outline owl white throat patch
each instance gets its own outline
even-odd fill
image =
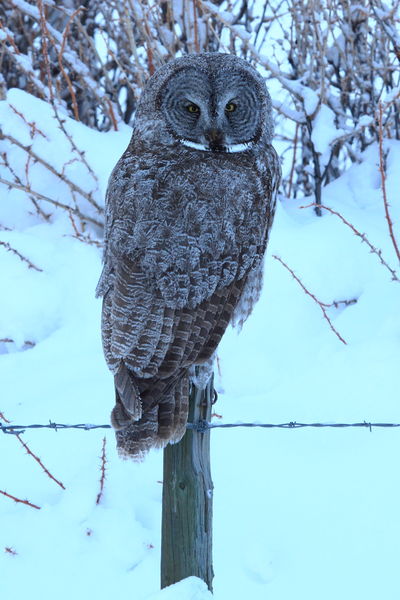
[[[222,152],[233,153],[242,152],[252,148],[254,142],[253,141],[237,144],[224,144],[221,150]],[[181,144],[185,146],[193,149],[205,151],[210,152],[215,152],[209,145],[197,143],[187,139],[181,138],[179,140]]]

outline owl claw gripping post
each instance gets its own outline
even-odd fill
[[[271,142],[273,132],[270,97],[262,78],[252,66],[237,56],[213,53],[187,56],[164,65],[150,78],[138,104],[131,142],[113,170],[107,190],[104,265],[96,293],[103,297],[102,334],[105,357],[115,379],[116,403],[111,416],[120,455],[141,459],[149,449],[181,440],[186,428],[190,379],[195,366],[209,363],[229,323],[240,324],[247,318],[259,296],[262,278],[262,262],[274,213],[276,193],[280,178],[279,160]]]

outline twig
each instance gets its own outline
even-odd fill
[[[101,222],[93,218],[83,214],[78,208],[72,207],[57,201],[31,189],[29,187],[4,179],[0,177],[0,182],[12,188],[18,189],[25,192],[30,195],[32,195],[41,200],[48,202],[57,207],[63,209],[67,211],[72,211],[76,215],[83,221],[90,222],[99,227],[104,226]]]
[[[47,88],[38,77],[34,74],[32,65],[30,59],[27,55],[15,51],[14,47],[10,47],[4,44],[3,47],[10,57],[14,62],[19,70],[25,75],[30,84],[34,85],[36,89],[38,97],[47,100],[49,99],[49,93]],[[27,69],[27,65],[31,66],[31,69]]]
[[[139,4],[140,4],[143,17],[142,22],[142,27],[143,25],[146,41],[146,52],[148,63],[148,70],[150,77],[155,71],[153,50],[151,42],[151,34],[148,21],[148,14],[144,9],[142,2],[142,0],[139,0]]]
[[[345,306],[349,306],[354,304],[358,302],[357,298],[353,298],[349,300],[344,300],[334,301],[330,304],[325,305],[328,307],[331,307],[333,306],[338,309],[340,304],[344,304]]]
[[[273,255],[273,258],[279,262],[290,272],[293,277],[301,287],[306,294],[311,297],[320,308],[331,329],[339,339],[342,343],[346,345],[347,343],[337,330],[336,330],[327,314],[325,306],[330,306],[321,302],[313,293],[308,290],[299,278],[294,272],[279,256]]]
[[[0,420],[2,420],[9,424],[11,423],[11,421],[7,419],[3,413],[4,412],[0,412]],[[2,340],[0,340],[0,341],[4,341]]]
[[[1,20],[0,21],[0,29],[4,31],[6,38],[8,42],[12,47],[14,51],[17,55],[21,54],[13,38],[9,29],[4,26]]]
[[[84,234],[79,231],[75,222],[73,218],[72,211],[69,212],[69,217],[74,231],[74,235],[70,236],[72,237],[83,243],[85,243],[89,245],[93,245],[99,248],[103,248],[103,243],[97,240],[92,239],[90,235],[88,234]]]
[[[65,120],[61,119],[58,113],[55,103],[53,103],[52,106],[55,116],[61,130],[69,142],[73,151],[77,153],[80,159],[87,169],[96,184],[96,189],[98,189],[98,178],[96,174],[86,159],[85,152],[80,150],[77,146],[73,138],[69,133],[66,128],[64,124]]]
[[[91,193],[87,193],[80,187],[60,172],[48,162],[33,151],[31,146],[26,146],[11,135],[0,133],[0,139],[6,139],[29,154],[35,161],[41,164],[57,177],[63,181],[74,191],[78,193],[90,203],[101,215],[104,211],[94,200]]]
[[[28,266],[28,267],[33,269],[39,272],[43,272],[43,269],[40,268],[33,264],[29,259],[24,256],[18,251],[12,247],[11,246],[8,242],[5,242],[0,240],[0,245],[4,247],[6,250],[11,252],[20,258],[21,261],[25,262]]]
[[[2,152],[1,156],[3,160],[4,164],[13,176],[16,183],[24,188],[26,186],[22,181],[16,172],[13,168],[8,160],[7,152]],[[48,214],[43,211],[36,200],[30,195],[30,199],[34,206],[37,212],[45,221],[49,221],[51,214]]]
[[[199,37],[198,28],[197,15],[197,11],[196,0],[192,0],[193,8],[193,17],[194,37],[194,45],[196,53],[200,53]]]
[[[118,126],[113,109],[111,100],[109,98],[105,98],[107,104],[109,109],[110,118],[113,125],[114,130],[117,131],[118,131]]]
[[[292,196],[291,195],[292,186],[293,182],[293,178],[296,162],[297,145],[298,141],[298,133],[299,125],[300,124],[296,123],[295,132],[292,163],[289,178],[289,182],[288,197]]]
[[[11,338],[1,338],[0,341],[0,343],[15,343],[15,341]],[[35,342],[29,340],[25,340],[23,344],[31,347],[33,347],[36,345]],[[2,414],[0,411],[0,419],[2,415]],[[8,421],[5,419],[7,422],[11,422],[9,421]]]
[[[391,274],[392,280],[400,282],[400,280],[395,270],[391,268],[387,262],[383,259],[382,255],[382,251],[374,246],[373,245],[366,236],[366,234],[359,231],[348,221],[338,212],[324,205],[320,205],[320,208],[326,210],[332,214],[336,215],[343,223],[351,229],[356,236],[360,237],[362,241],[366,243],[372,253],[377,255],[380,261]],[[313,203],[308,205],[300,206],[301,209],[312,207],[316,205]]]
[[[74,115],[76,120],[80,122],[78,107],[75,92],[70,78],[66,72],[62,63],[62,59],[65,48],[67,37],[69,33],[70,24],[77,14],[83,10],[84,10],[82,6],[79,6],[69,17],[64,31],[62,37],[62,41],[58,55],[58,63],[61,71],[67,84],[71,97]]]
[[[19,441],[25,449],[28,455],[32,456],[35,461],[39,464],[42,469],[50,479],[51,479],[64,490],[66,489],[62,482],[55,478],[44,465],[40,458],[32,452],[28,445],[23,441],[20,435],[21,434],[16,434],[16,436]]]
[[[44,8],[42,0],[38,0],[38,5],[40,25],[42,33],[42,38],[41,40],[42,44],[43,56],[48,79],[47,84],[50,96],[50,100],[54,102],[54,98],[52,82],[51,72],[49,59],[47,42],[50,37],[49,32],[47,26]]]
[[[9,104],[10,108],[14,111],[15,115],[16,113],[30,129],[30,137],[33,138],[38,132],[44,139],[48,140],[48,137],[37,127],[35,122],[34,121],[30,122],[28,121],[23,113],[17,110],[17,108],[10,103]]]
[[[100,490],[96,498],[96,502],[97,506],[99,504],[103,494],[105,480],[106,462],[107,464],[106,455],[106,436],[105,438],[104,436],[102,445],[101,466],[100,488]]]
[[[394,232],[393,227],[393,223],[390,215],[386,189],[386,182],[384,161],[383,148],[383,134],[382,119],[383,113],[382,104],[380,101],[379,106],[379,117],[378,121],[379,127],[379,167],[381,178],[381,183],[382,191],[385,213],[385,217],[388,223],[389,233],[397,258],[400,263],[400,252]]]
[[[27,500],[23,500],[12,495],[2,490],[0,490],[0,494],[1,494],[13,500],[17,503],[22,503],[36,509],[40,510],[42,508],[41,507],[32,503]]]
[[[369,4],[372,10],[377,21],[381,26],[383,30],[392,42],[393,46],[394,52],[398,60],[400,61],[400,41],[399,36],[395,28],[390,26],[386,24],[384,20],[380,15],[383,11],[378,11],[375,5],[375,1],[370,0]],[[393,7],[392,14],[395,10]],[[388,16],[388,13],[385,15]]]

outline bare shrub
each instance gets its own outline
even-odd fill
[[[69,1],[57,4],[48,0],[3,0],[0,10],[0,64],[3,75],[0,88],[2,94],[12,87],[23,89],[51,103],[56,111],[62,105],[72,117],[99,131],[117,129],[119,122],[131,123],[140,91],[149,75],[161,64],[180,54],[208,51],[225,51],[242,56],[257,66],[270,82],[277,112],[277,136],[286,143],[286,151],[293,157],[284,179],[284,191],[291,196],[314,195],[318,215],[324,185],[339,176],[351,162],[359,161],[361,152],[379,138],[378,104],[383,106],[383,130],[386,137],[400,139],[399,108],[399,0],[387,8],[382,2],[325,0],[274,0],[263,5],[253,1],[185,0],[178,2],[149,0]],[[82,221],[81,196],[73,207],[73,215]],[[82,215],[101,223],[101,210],[97,218],[93,212]],[[329,139],[322,139],[321,128],[329,129]],[[36,195],[35,201],[42,208],[43,199]]]

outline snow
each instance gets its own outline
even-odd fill
[[[299,92],[303,99],[305,112],[309,116],[313,116],[317,109],[319,104],[319,98],[317,93],[313,90],[302,85],[298,84]]]
[[[212,430],[212,465],[214,484],[214,597],[218,600],[238,599],[273,600],[397,599],[400,536],[398,462],[399,429],[238,429]],[[215,422],[400,422],[398,387],[400,286],[361,239],[332,214],[316,217],[308,199],[281,199],[268,251],[263,296],[240,334],[229,329],[218,352],[221,371],[216,383],[219,394]],[[129,593],[137,600],[205,600],[212,597],[201,580],[190,578],[159,592],[162,453],[153,451],[142,465],[121,461],[116,454],[112,430],[58,431],[32,429],[22,437],[66,489],[51,481],[13,435],[0,436],[0,489],[40,506],[40,511],[0,495],[0,550],[1,594],[9,600],[67,598],[104,600]],[[1,238],[43,271],[37,271],[0,245],[2,288],[0,299],[0,339],[14,339],[0,344],[0,412],[14,423],[108,423],[113,401],[113,383],[103,358],[100,340],[100,303],[93,294],[101,268],[101,248],[77,240],[66,211],[42,204],[52,215],[49,223],[40,218],[24,192],[2,186],[0,209]],[[392,268],[398,266],[384,216],[377,146],[367,149],[362,164],[354,166],[323,190],[323,203],[342,214],[379,249]],[[47,104],[15,89],[0,106],[0,126],[60,170],[74,155]],[[98,177],[97,184],[78,161],[67,164],[68,176],[101,203],[109,173],[129,140],[129,128],[121,126],[119,132],[97,133],[63,116],[66,128]],[[387,141],[387,189],[395,230],[400,240],[400,206],[398,202],[400,142]],[[31,162],[31,187],[73,207],[70,189],[41,164]],[[355,305],[327,308],[329,318],[348,344],[343,344],[331,330],[320,309],[273,255],[279,256],[322,302],[357,299]],[[25,178],[26,155],[3,139],[0,150],[7,152],[19,177]],[[106,437],[106,476],[101,503],[95,504],[100,489],[102,437]],[[9,104],[37,123],[44,135],[34,134]],[[331,127],[324,134],[322,120],[319,129],[321,145],[328,143]],[[1,167],[1,177],[12,179],[7,167]],[[81,206],[93,214],[94,209],[80,198]]]
[[[322,104],[319,109],[314,119],[312,132],[311,136],[311,140],[317,153],[321,155],[322,165],[325,166],[329,160],[331,152],[332,144],[337,138],[344,134],[344,130],[338,130],[335,125],[335,113],[327,106]]]
[[[149,600],[175,600],[179,599],[190,600],[210,600],[214,597],[212,595],[208,590],[206,584],[201,580],[195,577],[190,577],[186,579],[165,589],[165,590],[150,597]]]

